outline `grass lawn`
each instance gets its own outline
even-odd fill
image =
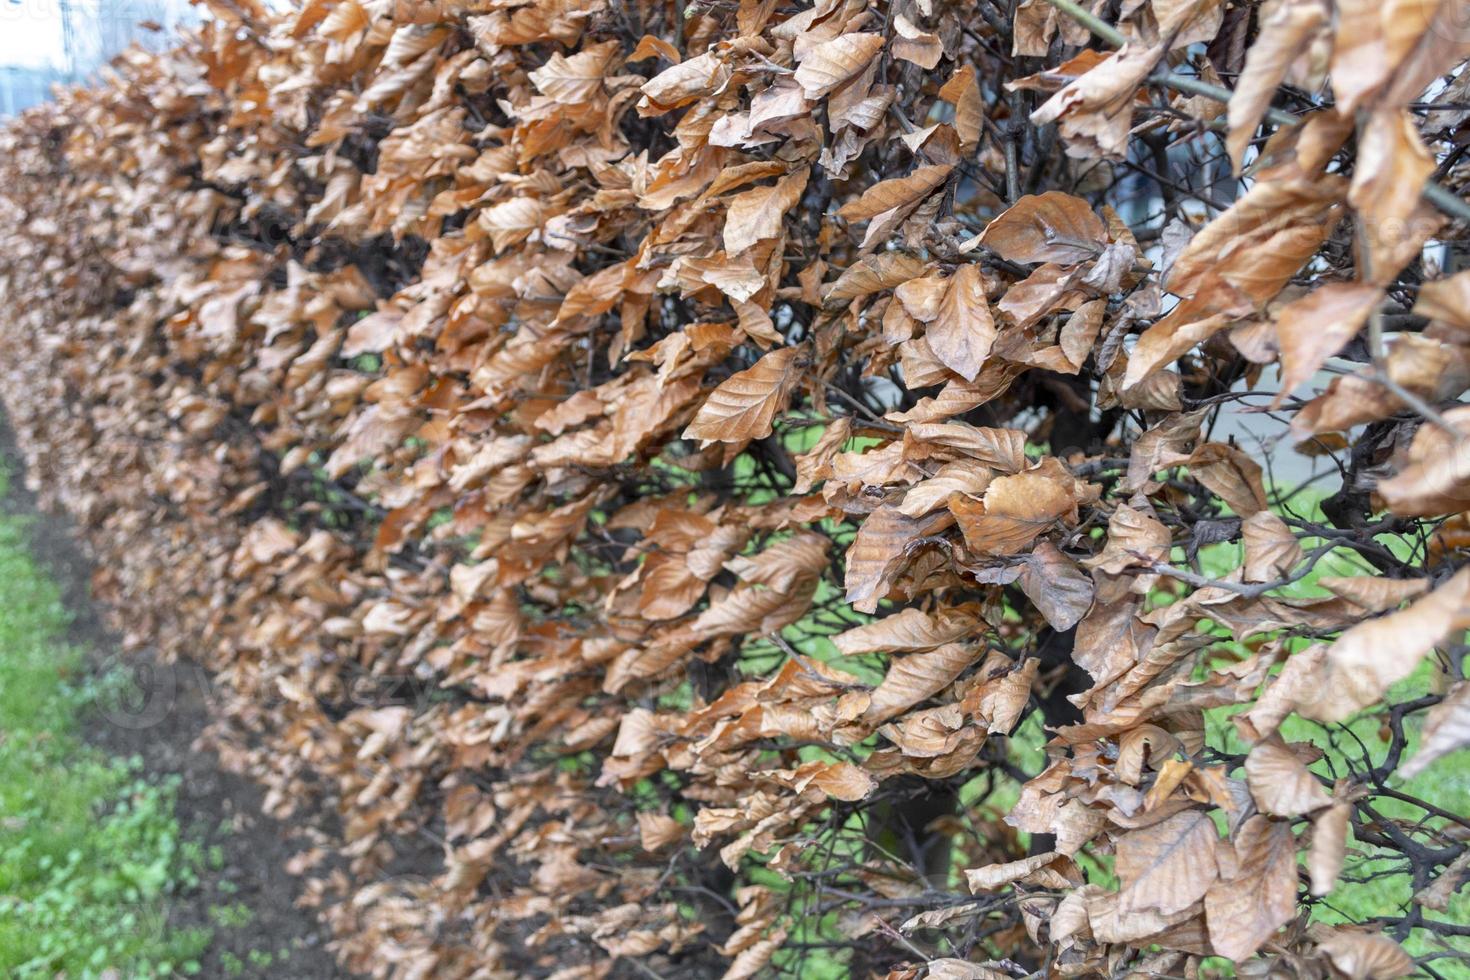
[[[1409,913],[1415,888],[1402,863],[1386,850],[1354,841],[1350,832],[1348,864],[1333,891],[1313,907],[1312,920],[1333,923],[1362,922]],[[1342,724],[1325,725],[1292,715],[1281,726],[1281,736],[1289,742],[1309,742],[1322,751],[1324,757],[1309,768],[1330,780],[1350,773],[1349,759],[1361,770],[1367,759],[1374,767],[1384,762],[1390,741],[1380,711],[1370,709]],[[1456,815],[1470,814],[1470,750],[1448,753],[1411,780],[1391,779],[1394,789]],[[1280,593],[1299,598],[1325,597],[1331,594],[1316,581],[1325,576],[1375,575],[1375,571],[1349,550],[1339,549],[1328,554],[1309,574]],[[1440,976],[1470,979],[1470,937],[1451,937],[1446,945],[1423,932],[1415,932],[1403,945],[1413,956],[1458,953],[1463,959],[1446,957],[1431,964]],[[1443,674],[1428,657],[1413,674],[1393,686],[1385,699],[1387,703],[1407,701],[1444,688]],[[1240,708],[1221,708],[1205,713],[1208,745],[1233,752],[1248,751],[1229,719]],[[1199,553],[1203,572],[1221,578],[1244,563],[1240,544],[1211,545]],[[1373,807],[1386,816],[1443,828],[1446,823],[1415,805],[1380,796]],[[1430,913],[1430,918],[1462,924],[1470,921],[1470,892],[1462,890],[1452,898],[1447,911]],[[1301,494],[1288,513],[1317,522],[1327,521],[1320,508],[1321,494]],[[1414,559],[1423,543],[1409,537],[1381,535],[1377,539],[1402,559]],[[1404,724],[1409,746],[1402,759],[1411,759],[1418,748],[1424,713],[1410,715]],[[1312,548],[1321,542],[1308,538],[1303,547]]]
[[[83,680],[82,653],[65,643],[66,614],[56,585],[30,560],[23,518],[0,514],[0,976],[8,978],[85,978],[109,976],[148,978],[198,974],[198,958],[211,939],[208,929],[170,930],[165,917],[169,895],[198,883],[199,850],[184,843],[174,813],[175,783],[144,781],[139,760],[112,759],[82,742],[78,731],[80,715],[107,683]],[[0,497],[7,482],[0,472]]]

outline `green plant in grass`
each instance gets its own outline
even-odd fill
[[[176,929],[167,922],[168,898],[197,884],[197,852],[186,847],[174,814],[177,779],[149,782],[140,777],[141,759],[113,760],[83,743],[77,732],[85,708],[116,681],[82,679],[82,655],[63,640],[67,617],[57,587],[31,561],[22,519],[0,516],[0,976],[8,978],[97,978],[110,969],[133,979],[199,974],[199,958],[212,938],[208,929]]]

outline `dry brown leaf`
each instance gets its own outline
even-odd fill
[[[1151,513],[1137,510],[1125,504],[1117,507],[1109,519],[1105,549],[1101,553],[1082,562],[1085,567],[1098,570],[1110,575],[1117,575],[1129,568],[1167,561],[1171,547],[1171,532]]]
[[[1281,354],[1282,374],[1279,392],[1272,405],[1278,405],[1300,385],[1307,381],[1357,334],[1382,299],[1382,291],[1371,285],[1360,283],[1332,283],[1317,289],[1285,306],[1276,317],[1276,333]]]
[[[1456,632],[1470,627],[1470,569],[1464,569],[1427,595],[1402,610],[1358,624],[1342,634],[1327,650],[1324,675],[1309,702],[1299,703],[1298,710],[1306,716],[1321,721],[1342,721],[1361,709],[1377,703],[1392,684],[1409,676],[1432,648]]]
[[[811,449],[795,458],[797,479],[792,492],[799,495],[808,492],[814,486],[832,475],[831,466],[832,460],[843,448],[850,439],[852,432],[852,423],[850,418],[844,416],[833,420],[824,429],[822,435]]]
[[[1470,747],[1470,681],[1459,681],[1454,684],[1441,702],[1431,707],[1425,717],[1417,751],[1399,771],[1403,779],[1410,779],[1422,772],[1438,759],[1449,753]]]
[[[1462,331],[1470,330],[1470,269],[1445,278],[1423,283],[1413,306],[1414,313],[1452,326]]]
[[[904,252],[887,252],[865,257],[849,267],[828,287],[823,296],[825,302],[831,304],[853,299],[896,286],[919,276],[927,269],[927,264],[917,257]]]
[[[892,44],[892,52],[894,56],[917,65],[926,70],[932,70],[943,56],[944,52],[942,43],[937,35],[923,30],[917,26],[904,14],[900,13],[894,19],[893,24],[895,35]]]
[[[1277,738],[1257,742],[1246,758],[1245,769],[1252,797],[1262,812],[1273,816],[1288,817],[1307,815],[1331,804],[1331,798],[1316,778],[1290,749]]]
[[[1198,232],[1175,261],[1165,285],[1177,294],[1204,302],[1216,279],[1258,305],[1271,300],[1333,232],[1347,189],[1347,181],[1338,175],[1308,176],[1272,174],[1259,180],[1225,212]],[[1235,303],[1214,302],[1204,312],[1235,308]]]
[[[1165,52],[1158,46],[1146,46],[1137,42],[1128,42],[1058,92],[1031,114],[1031,122],[1038,127],[1056,122],[1066,142],[1068,155],[1085,159],[1094,157],[1121,158],[1126,152],[1128,135],[1133,125],[1133,109],[1138,90]]]
[[[647,851],[653,852],[662,850],[683,839],[687,832],[686,828],[676,820],[665,814],[645,811],[639,813],[637,817],[641,846]]]
[[[1011,734],[1030,700],[1033,684],[1041,662],[1036,657],[1028,657],[1011,670],[1011,665],[1002,658],[998,675],[992,676],[995,672],[989,669],[985,671],[987,679],[965,696],[964,706],[986,724],[986,731],[991,734]]]
[[[1376,489],[1390,510],[1397,514],[1413,516],[1435,516],[1470,509],[1470,440],[1445,431],[1437,425],[1424,425],[1418,429],[1408,451],[1407,464],[1393,477],[1380,481]],[[1470,424],[1470,407],[1456,407],[1443,414],[1445,420],[1456,427]]]
[[[1355,931],[1345,927],[1338,927],[1319,940],[1318,947],[1338,971],[1348,980],[1394,980],[1414,972],[1414,962],[1402,948],[1391,939],[1380,934]]]
[[[1108,244],[1107,227],[1085,200],[1059,191],[1049,191],[1039,195],[1028,195],[990,221],[980,238],[980,243],[1009,261],[1021,263],[1044,263],[1077,264],[1097,257]]]
[[[983,131],[984,113],[982,98],[974,70],[971,66],[965,65],[960,67],[940,89],[939,97],[955,105],[954,125],[962,148],[968,151],[978,146]]]
[[[683,438],[700,440],[702,446],[715,442],[741,443],[771,435],[775,416],[784,408],[797,378],[796,370],[799,354],[795,348],[781,348],[765,355],[751,367],[730,377],[713,390],[683,434]]]
[[[1229,100],[1227,148],[1236,171],[1240,171],[1245,153],[1263,117],[1293,65],[1318,35],[1329,27],[1331,12],[1324,0],[1285,0],[1272,6],[1260,25],[1258,39],[1247,52],[1245,65]]]
[[[803,169],[783,177],[770,187],[758,187],[734,196],[729,201],[723,235],[723,243],[728,254],[733,255],[746,251],[762,240],[780,237],[784,216],[800,199],[807,183],[808,171]]]
[[[1064,632],[1073,628],[1091,608],[1094,596],[1093,581],[1049,541],[1042,539],[1022,561],[1018,584],[1054,630]]]
[[[731,69],[712,52],[707,52],[666,69],[641,86],[647,107],[640,105],[640,112],[655,115],[680,107],[705,96],[722,90],[731,78]]]
[[[930,614],[915,608],[907,608],[894,615],[848,630],[833,637],[832,642],[839,652],[848,655],[882,652],[925,651],[966,638],[977,629],[978,619],[961,609],[941,608]]]
[[[1245,556],[1244,577],[1247,582],[1274,582],[1289,575],[1303,557],[1303,552],[1295,535],[1283,520],[1268,510],[1262,509],[1242,521],[1242,533]]]
[[[917,204],[944,184],[953,168],[949,165],[929,165],[920,167],[907,175],[882,181],[869,188],[858,198],[845,204],[838,211],[838,215],[851,222],[865,221],[883,213]]]
[[[1425,908],[1441,912],[1447,911],[1455,895],[1470,876],[1470,849],[1463,852],[1438,875],[1430,885],[1415,893],[1414,901]]]
[[[991,350],[997,335],[978,265],[961,265],[947,282],[933,319],[927,326],[925,336],[931,351],[947,367],[968,381],[974,381]]]
[[[1436,170],[1435,158],[1423,144],[1409,112],[1385,107],[1372,113],[1359,141],[1359,155],[1347,199],[1358,212],[1363,279],[1373,284],[1388,284],[1422,249],[1425,242],[1439,226],[1435,213],[1420,201],[1425,182]]]
[[[1122,914],[1158,912],[1167,915],[1188,909],[1207,894],[1218,875],[1215,853],[1218,836],[1213,823],[1204,811],[1191,809],[1176,814],[1161,822],[1123,835],[1118,841],[1115,868],[1122,883],[1118,896],[1119,909]]]
[[[795,73],[795,78],[807,99],[817,99],[826,96],[862,72],[884,47],[884,38],[878,34],[860,32],[845,35],[818,44],[807,51]]]
[[[873,692],[861,720],[870,725],[875,725],[895,716],[944,689],[964,671],[978,661],[983,653],[983,648],[972,644],[951,643],[929,652],[914,654],[896,659],[890,666],[881,684]]]
[[[952,957],[941,957],[929,960],[926,965],[927,969],[925,976],[928,980],[1008,980],[1010,974],[999,969]],[[965,908],[968,906],[959,906],[956,908]]]
[[[1295,843],[1289,824],[1258,815],[1246,821],[1234,838],[1234,873],[1220,878],[1204,897],[1211,947],[1220,955],[1236,961],[1248,960],[1279,928],[1296,917],[1297,868]]]
[[[906,517],[895,508],[882,507],[864,520],[846,554],[845,598],[859,612],[874,613],[878,601],[887,595],[899,573],[910,558],[910,550],[916,540],[940,531],[951,524],[953,520],[947,512],[939,512],[915,519]]]
[[[1325,896],[1333,889],[1344,865],[1352,806],[1343,802],[1334,802],[1331,806],[1317,814],[1313,821],[1312,839],[1307,862],[1311,881],[1311,894],[1317,897]]]
[[[555,51],[541,68],[528,73],[528,77],[542,94],[564,103],[581,103],[590,101],[601,91],[609,64],[621,46],[617,41],[611,41],[585,48],[568,58]]]
[[[1065,519],[1075,519],[1077,503],[1069,487],[1049,473],[1038,471],[1027,471],[1011,476],[998,477],[990,483],[980,502],[958,495],[951,498],[949,505],[964,535],[967,546],[979,554],[1009,555],[1022,553],[1037,538]]]
[[[1056,860],[1059,856],[1056,852],[1050,851],[1011,862],[991,865],[975,869],[968,869],[964,873],[971,895],[997,890],[1026,877]]]
[[[1247,517],[1266,509],[1268,503],[1264,487],[1262,467],[1239,449],[1220,443],[1206,443],[1199,446],[1185,461],[1192,476],[1227,503],[1235,513]]]

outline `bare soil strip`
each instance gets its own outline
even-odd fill
[[[211,927],[216,937],[202,963],[205,978],[269,977],[273,980],[327,980],[346,976],[325,947],[331,935],[312,910],[296,907],[301,883],[284,866],[302,845],[291,840],[288,827],[261,814],[262,791],[247,779],[225,770],[216,755],[195,743],[208,722],[208,675],[194,663],[162,665],[148,654],[121,656],[119,639],[107,629],[90,596],[91,565],[68,518],[37,510],[35,497],[23,484],[23,460],[15,447],[13,434],[0,416],[0,454],[12,474],[10,491],[0,508],[30,518],[30,545],[38,563],[56,580],[73,615],[69,639],[89,652],[94,669],[103,670],[133,663],[142,669],[152,692],[169,692],[164,709],[146,711],[132,720],[100,713],[87,724],[87,740],[114,756],[142,756],[148,778],[182,777],[175,812],[186,837],[219,854],[218,870],[202,872],[202,888],[174,903],[169,917],[177,928]],[[242,906],[250,912],[223,923],[218,910]]]

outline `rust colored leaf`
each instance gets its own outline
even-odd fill
[[[847,655],[882,652],[924,651],[966,638],[977,629],[978,619],[961,610],[942,608],[931,614],[909,607],[896,614],[844,632],[833,637],[833,643],[840,652]]]
[[[949,505],[964,534],[966,545],[981,554],[1008,555],[1021,553],[1037,538],[1076,512],[1076,502],[1069,487],[1048,474],[1030,471],[1010,476],[1000,477],[992,481],[980,502],[958,495],[951,498]]]
[[[1429,594],[1400,611],[1360,623],[1342,634],[1327,650],[1324,675],[1310,702],[1299,705],[1303,715],[1323,721],[1339,721],[1379,701],[1390,685],[1410,675],[1427,653],[1455,631],[1470,628],[1470,569],[1464,569]]]
[[[1269,511],[1262,509],[1251,515],[1242,522],[1245,555],[1244,578],[1251,582],[1267,582],[1276,581],[1287,576],[1303,557],[1302,549],[1295,535],[1282,519]]]
[[[985,294],[978,265],[967,264],[961,266],[948,281],[932,321],[928,324],[925,335],[931,350],[943,364],[968,381],[975,380],[995,341],[997,333]]]
[[[808,179],[807,170],[800,170],[782,178],[769,187],[759,187],[739,194],[730,199],[723,235],[725,249],[732,255],[745,251],[762,240],[780,236],[784,215],[799,201]]]
[[[1107,244],[1107,228],[1085,200],[1059,191],[1049,191],[1039,195],[1026,196],[991,221],[981,235],[980,242],[1010,261],[1024,263],[1047,263],[1076,264],[1096,257]]]
[[[714,442],[741,443],[770,435],[775,415],[784,408],[796,378],[795,368],[799,352],[794,348],[782,348],[765,355],[753,366],[732,376],[713,390],[683,434],[683,438],[700,440],[704,446]]]
[[[1319,948],[1338,971],[1349,980],[1391,980],[1411,974],[1414,969],[1414,962],[1405,951],[1391,939],[1381,934],[1357,931],[1339,926],[1319,941]]]
[[[873,692],[861,719],[874,726],[893,717],[944,689],[964,671],[978,661],[984,652],[982,647],[964,643],[950,643],[929,652],[914,654],[894,660],[882,682]]]
[[[1244,155],[1265,113],[1292,67],[1312,40],[1329,25],[1330,10],[1322,0],[1286,0],[1274,6],[1261,25],[1259,38],[1247,53],[1245,67],[1230,98],[1228,114],[1229,132],[1227,144],[1231,160],[1236,170],[1240,170]]]
[[[1289,304],[1277,316],[1276,329],[1282,364],[1281,388],[1276,404],[1313,376],[1329,358],[1336,354],[1358,333],[1382,298],[1382,291],[1373,286],[1359,283],[1336,283],[1324,286]]]
[[[1334,802],[1331,806],[1319,812],[1313,821],[1312,839],[1307,862],[1311,881],[1311,892],[1313,896],[1325,896],[1334,888],[1345,861],[1352,806],[1342,802]]]

